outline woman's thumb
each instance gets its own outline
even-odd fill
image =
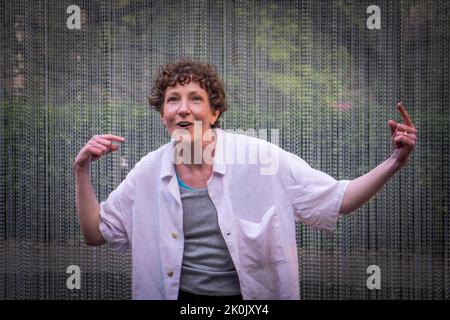
[[[391,135],[393,135],[396,129],[397,125],[397,123],[393,120],[389,120],[388,123],[390,127],[391,131]]]
[[[117,145],[112,144],[111,147],[111,152],[117,151],[119,148],[119,146]]]

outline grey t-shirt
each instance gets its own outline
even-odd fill
[[[184,248],[183,259],[181,271],[180,289],[187,292],[202,295],[224,296],[241,294],[238,276],[233,262],[220,230],[218,223],[217,211],[209,196],[207,189],[186,189],[180,186],[180,192],[183,210]]]

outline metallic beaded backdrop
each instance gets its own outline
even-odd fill
[[[401,120],[395,105],[402,100],[421,134],[411,160],[374,198],[355,213],[341,218],[337,230],[329,235],[298,223],[297,228],[301,298],[306,299],[450,299],[449,133],[450,121],[449,100],[450,4],[447,0],[357,1],[130,1],[50,0],[46,1],[2,0],[0,4],[1,41],[0,71],[0,299],[131,299],[131,254],[119,255],[106,246],[93,248],[84,244],[75,209],[73,162],[80,148],[95,134],[110,132],[127,138],[120,151],[93,163],[92,180],[98,201],[105,200],[141,157],[170,140],[157,114],[149,107],[146,100],[154,75],[162,64],[184,57],[201,59],[214,64],[226,85],[230,106],[222,121],[223,129],[279,129],[279,146],[307,160],[310,165],[339,179],[353,179],[382,162],[392,151],[388,119]],[[381,29],[369,29],[367,8],[373,4],[380,6]],[[81,271],[81,289],[67,288],[68,266],[78,266]],[[372,265],[380,267],[381,289],[369,290],[367,268]],[[77,5],[81,11],[81,29],[69,29],[67,7]]]

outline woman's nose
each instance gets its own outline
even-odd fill
[[[187,101],[181,101],[180,104],[180,106],[178,110],[178,114],[182,115],[189,114],[190,112],[189,106]]]

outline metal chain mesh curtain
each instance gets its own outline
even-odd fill
[[[226,85],[231,107],[222,121],[224,129],[278,129],[281,147],[302,157],[312,166],[340,179],[356,178],[381,162],[392,152],[388,119],[401,120],[395,106],[398,99],[403,101],[420,132],[420,140],[408,165],[387,184],[378,195],[356,213],[341,218],[336,232],[327,234],[297,224],[301,297],[307,299],[450,299],[449,138],[449,57],[450,13],[448,1],[251,1],[47,1],[1,0],[0,5],[1,40],[0,71],[0,299],[127,299],[131,297],[131,260],[129,254],[120,255],[105,247],[91,248],[84,244],[76,215],[72,164],[77,153],[92,135],[111,132],[127,138],[120,151],[92,164],[92,181],[99,201],[105,200],[142,156],[169,140],[158,114],[149,108],[146,99],[155,73],[160,65],[186,56],[206,60],[216,66]],[[375,3],[381,8],[381,30],[368,30],[366,7]],[[369,290],[366,285],[369,265],[378,265],[381,271],[381,290]],[[81,8],[81,29],[68,29],[66,8],[74,4]],[[68,290],[66,269],[72,265],[80,266],[81,289]]]

